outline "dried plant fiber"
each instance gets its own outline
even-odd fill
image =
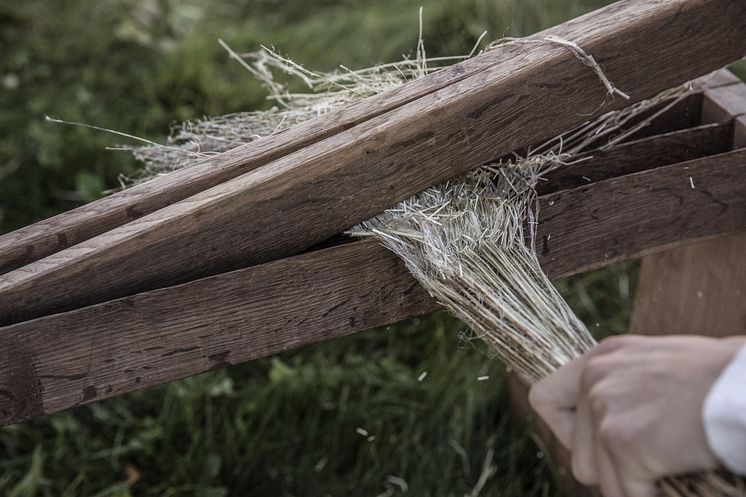
[[[689,84],[618,111],[609,112],[530,151],[527,155],[482,167],[463,176],[425,190],[349,231],[356,236],[373,236],[400,257],[411,272],[429,293],[468,325],[510,367],[532,383],[552,373],[556,369],[591,349],[596,343],[582,322],[578,319],[542,271],[534,247],[534,231],[538,216],[536,186],[546,172],[577,160],[577,154],[595,148],[613,147],[696,89],[696,84]],[[415,58],[355,71],[344,67],[329,73],[312,73],[264,46],[261,51],[241,56],[226,47],[230,54],[267,88],[276,106],[267,111],[238,113],[175,126],[167,143],[120,147],[131,151],[145,165],[141,176],[123,179],[125,185],[191,165],[205,157],[268,136],[316,116],[333,111],[364,98],[388,90],[435,71],[447,64],[471,56],[427,59],[421,35]],[[744,481],[732,475],[711,472],[663,480],[659,486],[670,497],[744,495]],[[626,94],[610,82],[592,56],[571,41],[555,38],[501,39],[501,43],[550,43],[565,47],[594,72],[610,98],[627,98]],[[310,89],[305,93],[293,93],[273,78],[277,70],[297,77]],[[628,124],[656,107],[661,110],[633,126]]]

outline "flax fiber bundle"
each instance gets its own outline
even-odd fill
[[[373,236],[400,257],[412,273],[429,293],[463,321],[511,368],[533,383],[592,348],[596,343],[583,323],[578,319],[542,271],[534,248],[534,231],[538,216],[536,186],[546,172],[574,161],[579,153],[593,148],[614,146],[695,89],[694,85],[684,86],[618,111],[610,112],[549,142],[525,156],[482,167],[462,177],[425,190],[350,231],[354,236]],[[329,73],[313,73],[267,49],[241,56],[226,47],[230,54],[265,85],[277,106],[267,111],[239,113],[175,126],[168,143],[125,147],[146,165],[141,176],[125,180],[128,184],[190,165],[208,156],[263,137],[438,70],[444,65],[470,56],[427,59],[420,34],[416,58],[357,71],[342,68]],[[744,495],[744,481],[732,475],[711,472],[663,480],[660,487],[670,497]],[[611,98],[627,96],[607,80],[593,58],[576,45],[563,39],[543,39],[507,40],[511,43],[551,43],[568,48],[598,76]],[[305,93],[292,93],[274,80],[273,71],[279,71],[298,77],[310,90]],[[662,109],[630,128],[628,123],[654,108]]]

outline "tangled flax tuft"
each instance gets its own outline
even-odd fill
[[[618,111],[609,112],[522,155],[479,168],[463,176],[427,189],[349,231],[356,236],[374,236],[400,257],[422,286],[473,329],[506,364],[530,381],[537,381],[592,348],[596,343],[542,271],[534,247],[534,233],[538,215],[536,185],[548,171],[578,160],[578,154],[596,148],[610,148],[634,133],[696,89],[691,84],[671,90]],[[281,131],[299,123],[401,85],[468,56],[426,59],[421,34],[416,58],[356,71],[344,67],[329,73],[313,73],[268,49],[242,56],[223,46],[267,88],[277,105],[268,111],[238,113],[175,126],[167,144],[125,147],[146,165],[141,176],[126,182],[136,182],[189,165],[209,156]],[[670,497],[743,495],[743,481],[736,477],[711,472],[661,481],[661,489]],[[598,64],[577,45],[559,38],[522,40],[508,39],[501,43],[549,43],[566,48],[596,73],[610,96],[627,97],[606,78]],[[298,77],[310,90],[306,93],[291,93],[273,78],[275,70]]]
[[[592,347],[594,342],[584,325],[573,313],[542,271],[531,243],[534,220],[535,183],[542,167],[558,159],[544,161],[522,161],[497,167],[484,167],[461,178],[426,190],[363,224],[355,231],[371,234],[402,259],[409,270],[430,294],[461,319],[509,365],[531,381],[539,380]]]

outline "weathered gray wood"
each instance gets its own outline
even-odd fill
[[[709,123],[721,122],[727,120],[731,120],[742,115],[746,115],[746,84],[738,83],[705,90],[702,108],[702,123]]]
[[[183,284],[0,328],[4,346],[0,350],[0,424],[12,423],[206,371],[429,312],[437,307],[407,272],[394,255],[370,239],[337,246]],[[746,172],[746,149],[735,152],[632,174],[541,197],[539,240],[546,239],[540,255],[541,265],[553,279],[701,237],[746,229],[746,183],[740,180]],[[698,177],[698,190],[690,189],[688,176]]]
[[[527,145],[546,139],[583,122],[595,111],[608,110],[626,104],[619,99],[600,109],[607,97],[595,74],[564,49],[550,44],[524,45],[522,53],[448,86],[222,184],[8,274],[0,278],[0,323],[7,323],[173,284],[251,264],[256,264],[298,253],[424,188]],[[581,45],[603,65],[608,77],[638,100],[708,72],[746,54],[746,4],[741,0],[641,0],[620,2],[603,11],[603,15],[587,16],[566,24],[567,37]],[[229,152],[221,160],[230,163],[243,159]]]

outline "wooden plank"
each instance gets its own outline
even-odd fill
[[[538,193],[546,193],[581,186],[589,183],[645,170],[655,166],[659,167],[726,152],[732,149],[733,123],[725,122],[671,132],[618,145],[608,150],[595,150],[582,155],[578,159],[582,161],[554,171],[546,176],[546,180],[539,185]]]
[[[635,301],[635,307],[629,332],[640,334],[694,334],[714,336],[725,336],[746,333],[746,233],[738,233],[651,255],[643,259]]]
[[[740,79],[727,69],[722,69],[704,77],[693,84],[701,84],[704,88],[704,92],[694,93],[675,105],[665,113],[653,119],[649,125],[629,137],[631,141],[680,130],[684,130],[698,126],[703,123],[713,123],[731,120],[723,114],[722,120],[703,119],[703,93],[712,90],[716,90],[715,94],[731,95],[732,90],[717,90],[724,87],[743,84]],[[647,115],[643,114],[629,123],[627,127],[633,125],[655,113],[659,109],[652,109]]]
[[[731,71],[726,68],[715,72],[711,76],[707,77],[707,86],[711,88],[716,88],[722,86],[726,86],[736,84],[741,84],[742,80]]]
[[[3,276],[0,280],[0,324],[104,301],[298,253],[375,214],[413,193],[529,144],[549,138],[586,120],[608,98],[594,73],[563,48],[544,43],[524,46],[523,54],[493,65],[477,74],[196,195]],[[638,100],[718,68],[746,53],[746,4],[740,0],[641,0],[621,2],[605,10],[603,15],[567,22],[569,38],[581,45],[603,65],[608,77]],[[221,160],[231,163],[241,158],[228,152]],[[604,111],[629,103],[615,100]],[[717,23],[718,30],[702,28]]]
[[[675,131],[689,129],[697,126],[701,123],[702,100],[702,92],[693,94],[677,103],[670,109],[664,113],[652,119],[649,124],[628,137],[628,141],[634,141],[650,137]],[[652,116],[661,109],[654,108],[629,121],[628,127],[631,127]]]
[[[488,52],[386,93],[378,95],[329,115],[320,117],[279,134],[236,148],[229,157],[209,158],[195,166],[165,175],[16,231],[0,236],[0,275],[26,265],[198,193],[380,115],[523,54],[526,48],[522,46],[504,46],[499,49]],[[578,37],[587,26],[611,22],[623,22],[634,11],[644,12],[650,7],[633,5],[635,0],[625,0],[541,32],[536,36]],[[719,84],[727,82],[727,76],[717,76],[713,83]]]
[[[674,242],[742,230],[744,222],[736,218],[746,216],[746,197],[743,190],[746,185],[732,172],[746,170],[746,148],[722,154],[634,174],[544,196],[540,203],[541,224],[538,231],[537,247],[543,260],[551,261],[548,271],[551,276],[590,270],[618,261],[629,259],[632,253],[643,255],[647,246],[662,250],[659,231],[678,233]],[[690,211],[695,204],[700,211],[695,214]],[[743,184],[738,186],[728,185],[732,180]],[[603,230],[598,222],[603,212]],[[661,184],[667,185],[668,190],[658,190]]]
[[[679,248],[645,257],[642,261],[630,331],[639,334],[703,334],[713,336],[723,336],[746,333],[746,256],[746,235],[738,234]],[[744,121],[746,117],[746,84],[740,83],[706,91],[703,103],[703,119],[707,122],[717,122],[735,118],[733,140],[736,147],[746,147],[746,137]]]
[[[429,312],[437,307],[393,255],[372,239],[337,246],[183,284],[1,328],[4,346],[0,350],[0,424],[14,423],[67,408],[263,356]],[[740,180],[746,172],[746,149],[714,157],[637,173],[542,197],[539,239],[551,237],[540,254],[541,265],[554,279],[693,239],[746,228],[746,184]],[[703,176],[698,191],[689,187],[688,175]]]

